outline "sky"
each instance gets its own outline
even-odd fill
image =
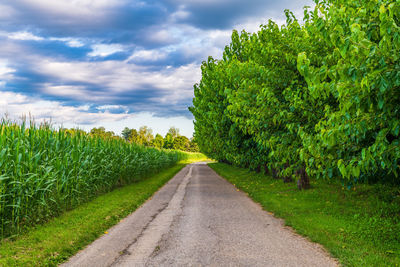
[[[44,120],[51,121],[55,126],[74,127],[89,130],[94,127],[103,126],[119,135],[124,127],[137,128],[146,124],[156,133],[165,134],[172,125],[179,128],[182,135],[193,136],[193,117],[188,110],[193,98],[193,85],[201,80],[200,64],[210,56],[219,59],[225,46],[229,44],[232,29],[256,32],[261,24],[266,24],[270,18],[281,25],[285,20],[284,9],[290,9],[301,20],[304,6],[313,4],[311,0],[162,0],[0,0],[0,116],[5,114],[13,120],[29,114],[38,122]]]

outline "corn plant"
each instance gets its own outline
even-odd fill
[[[81,131],[72,132],[62,129],[57,131],[46,125],[37,126],[31,122],[28,128],[26,123],[18,124],[7,121],[3,119],[0,123],[0,237],[5,237],[19,233],[24,227],[45,221],[85,202],[97,195],[110,191],[114,188],[140,180],[174,164],[184,157],[183,153],[144,147],[128,143],[121,139],[105,139],[91,136]]]

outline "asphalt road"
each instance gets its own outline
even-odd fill
[[[198,163],[187,166],[140,208],[82,251],[70,259],[64,266],[325,266],[336,266],[337,264],[319,245],[315,244],[296,234],[290,229],[284,226],[282,221],[275,218],[225,180],[220,177],[210,168],[204,164]]]

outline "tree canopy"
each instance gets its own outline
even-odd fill
[[[300,24],[290,11],[286,11],[286,23],[280,27],[273,21],[261,26],[255,34],[233,31],[231,42],[225,49],[221,61],[210,57],[202,65],[202,79],[194,88],[195,97],[190,110],[195,118],[195,137],[202,152],[215,159],[256,170],[263,169],[284,178],[298,178],[300,188],[308,187],[308,175],[328,179],[338,177],[349,184],[374,179],[397,179],[400,155],[399,137],[400,127],[400,58],[400,2],[391,0],[351,0],[315,1],[315,9],[305,8],[304,23]]]

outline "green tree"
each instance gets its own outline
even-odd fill
[[[146,126],[143,126],[139,128],[138,135],[136,139],[136,143],[141,144],[147,146],[151,146],[152,140],[153,142],[154,137],[152,133],[152,129]]]
[[[160,134],[156,134],[156,135],[152,143],[152,147],[153,146],[160,149],[163,148],[164,144],[164,139]]]
[[[189,148],[189,152],[198,152],[200,151],[195,139],[196,138],[191,138],[190,141]]]
[[[180,134],[179,132],[181,131],[179,129],[173,126],[168,130],[169,135],[170,133],[173,139],[181,135]]]
[[[169,133],[168,132],[164,138],[164,148],[167,149],[172,149],[173,147],[173,142],[174,140],[171,134]]]
[[[135,129],[131,129],[129,140],[130,142],[137,143],[138,141],[139,135],[137,130]]]
[[[127,141],[129,141],[131,134],[131,129],[130,129],[127,127],[125,127],[122,132],[122,134],[123,138]]]
[[[190,141],[187,137],[183,136],[177,136],[177,137],[173,139],[173,149],[178,150],[185,151],[189,151],[190,147]]]
[[[202,65],[202,79],[194,88],[193,107],[189,107],[195,118],[195,137],[201,151],[214,159],[257,170],[263,169],[284,178],[298,177],[299,188],[308,187],[308,175],[329,179],[337,177],[349,183],[368,180],[378,176],[381,181],[387,177],[397,177],[400,166],[400,111],[399,107],[400,99],[400,66],[399,62],[400,48],[400,3],[396,1],[327,0],[317,1],[314,10],[305,10],[304,24],[300,25],[291,12],[286,11],[287,22],[280,27],[271,21],[254,34],[233,32],[231,43],[225,48],[221,61],[210,57]]]
[[[91,129],[90,134],[92,136],[97,136],[103,138],[113,138],[115,137],[115,133],[112,131],[106,131],[104,127],[98,127],[100,128],[95,128]]]

